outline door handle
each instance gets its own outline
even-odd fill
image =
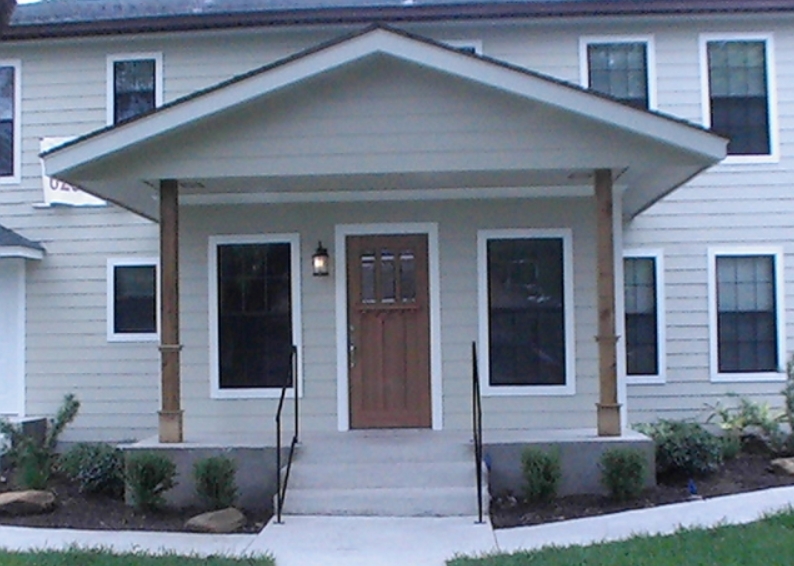
[[[349,329],[349,342],[348,346],[349,360],[349,364],[350,368],[354,368],[356,364],[356,349],[354,333],[355,333],[355,326],[350,324]]]

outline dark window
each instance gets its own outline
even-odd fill
[[[220,389],[246,388],[279,388],[290,379],[290,360],[292,341],[291,270],[291,248],[289,243],[264,243],[260,244],[231,244],[217,246],[218,279],[219,369]]]
[[[647,50],[646,44],[641,42],[632,43],[618,42],[610,43],[589,44],[587,48],[589,88],[603,94],[609,95],[632,106],[646,110],[649,105]]]
[[[722,256],[716,258],[716,273],[718,324],[718,343],[719,373],[760,372],[778,371],[777,335],[774,255],[756,256]]]
[[[156,267],[152,265],[142,265],[113,267],[114,287],[114,320],[114,334],[151,334],[157,332],[156,300]]]
[[[625,258],[624,263],[625,302],[626,364],[628,375],[657,375],[659,371],[658,356],[658,321],[656,287],[656,260],[652,258]]]
[[[563,266],[563,240],[558,238],[540,238],[536,239],[492,239],[487,242],[490,384],[494,386],[523,385],[564,385],[566,381]]]
[[[14,175],[15,138],[14,134],[15,96],[15,67],[0,67],[0,176],[10,176]]]
[[[709,76],[711,128],[717,132],[729,138],[728,153],[735,155],[764,155],[770,153],[770,134],[768,92],[766,68],[766,45],[763,40],[756,41],[710,41],[707,45]]]
[[[143,59],[139,60],[114,61],[114,124],[129,119],[153,109],[156,105],[156,64],[154,59]]]

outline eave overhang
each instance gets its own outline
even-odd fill
[[[157,204],[151,195],[158,178],[125,178],[122,170],[110,175],[107,165],[134,153],[139,155],[168,135],[177,141],[180,133],[199,124],[217,119],[245,105],[274,96],[285,89],[337,71],[375,55],[410,64],[475,85],[480,85],[585,121],[594,128],[602,128],[606,135],[616,132],[663,149],[653,167],[632,168],[632,163],[622,162],[616,149],[614,162],[587,163],[593,168],[610,168],[621,174],[618,182],[625,186],[624,209],[628,216],[635,215],[672,190],[723,158],[726,153],[727,140],[698,126],[654,112],[638,110],[570,84],[489,58],[466,53],[429,40],[384,26],[373,26],[362,31],[285,59],[168,104],[155,111],[128,122],[104,128],[42,154],[47,174],[83,188],[89,192],[150,218],[157,217]],[[160,178],[169,178],[167,164],[159,163]],[[235,172],[218,170],[217,177],[233,176]],[[152,155],[146,158],[157,163],[158,155]]]

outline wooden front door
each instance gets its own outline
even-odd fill
[[[350,428],[431,427],[428,263],[426,235],[370,235],[364,236],[348,236],[347,241],[348,312],[348,356],[350,399]]]

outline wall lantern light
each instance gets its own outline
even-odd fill
[[[324,248],[321,241],[320,241],[315,252],[312,257],[312,267],[314,276],[329,276],[329,257],[328,250]]]

